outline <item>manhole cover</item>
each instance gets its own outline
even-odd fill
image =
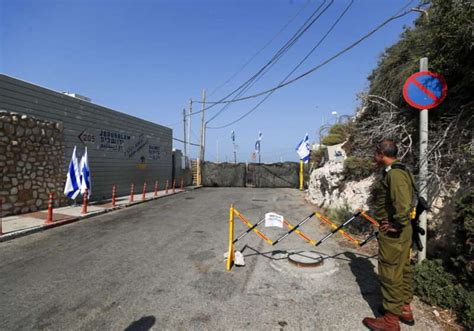
[[[324,261],[323,257],[319,254],[315,252],[311,251],[304,251],[300,252],[288,253],[288,261],[298,267],[305,268],[311,268],[318,267],[323,265]]]

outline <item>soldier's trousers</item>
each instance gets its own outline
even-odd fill
[[[410,303],[413,299],[412,280],[412,269],[410,263],[410,251],[412,244],[412,226],[409,224],[403,228],[398,237],[392,233],[380,233],[378,237],[379,241],[378,269],[381,286],[381,290],[383,298],[383,306],[385,310],[397,315],[402,314],[402,305]]]

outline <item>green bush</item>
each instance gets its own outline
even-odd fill
[[[369,176],[373,173],[374,169],[374,165],[373,161],[369,158],[362,158],[354,156],[350,156],[344,160],[344,168],[343,172],[345,179],[350,180],[359,180],[365,178]]]
[[[342,143],[348,139],[350,135],[351,131],[351,125],[349,124],[334,124],[329,130],[329,131],[328,135],[323,138],[321,142],[323,144],[327,146],[330,146]]]
[[[423,301],[429,304],[438,306],[456,311],[461,321],[468,327],[474,327],[474,291],[469,292],[460,284],[456,284],[456,277],[445,270],[442,264],[441,260],[425,260],[420,264],[415,266],[414,273],[414,281],[413,286],[415,294]]]
[[[328,146],[336,145],[344,142],[345,141],[345,137],[339,134],[331,134],[331,133],[329,134],[323,138],[321,142],[325,145]]]
[[[335,208],[328,209],[327,213],[329,220],[339,225],[353,216],[356,211],[351,209],[351,208],[346,201],[343,206]],[[352,222],[343,229],[348,231],[346,232],[360,234],[367,232],[371,228],[370,223],[363,220],[359,217],[359,218]]]
[[[456,228],[456,238],[458,239],[456,247],[455,258],[452,258],[452,262],[456,272],[457,277],[469,290],[473,290],[474,282],[474,209],[473,204],[474,190],[471,189],[469,192],[456,201],[456,213],[453,222]]]

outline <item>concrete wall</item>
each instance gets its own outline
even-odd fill
[[[36,119],[30,116],[13,114],[9,112],[0,110],[0,199],[2,203],[2,214],[6,215],[31,212],[47,208],[48,202],[48,192],[61,192],[64,186],[65,170],[63,154],[64,154],[64,140],[62,124]],[[66,202],[66,197],[58,195],[56,205]]]
[[[159,181],[161,189],[165,184],[165,180],[172,180],[172,129],[159,125],[88,102],[0,74],[0,109],[30,115],[43,120],[58,122],[64,126],[64,150],[63,155],[64,161],[61,171],[66,169],[74,146],[77,146],[79,159],[87,145],[92,178],[92,201],[110,197],[113,183],[117,185],[119,195],[128,194],[132,181],[137,188],[142,186],[143,182],[147,181],[148,187],[152,187],[155,180]]]
[[[256,164],[252,163],[247,166],[243,163],[236,164],[230,163],[219,163],[205,162],[203,168],[203,175],[202,182],[203,186],[218,187],[266,187],[275,188],[280,187],[297,188],[299,184],[299,164],[295,162],[290,162],[270,164]]]

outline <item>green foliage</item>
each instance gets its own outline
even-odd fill
[[[338,134],[329,134],[323,138],[321,142],[325,145],[328,146],[336,145],[341,143],[345,141],[345,137]]]
[[[316,164],[314,165],[320,166],[324,161],[326,152],[326,148],[320,146],[317,150],[312,150],[310,153],[310,160]]]
[[[343,206],[329,209],[327,211],[328,218],[333,222],[338,225],[342,224],[345,221],[352,217],[356,210],[352,210],[346,201]],[[361,234],[367,232],[370,228],[370,223],[360,220],[356,220],[348,225],[344,229],[351,233]]]
[[[358,157],[354,156],[349,156],[344,161],[344,168],[343,172],[345,179],[350,180],[359,180],[365,178],[369,176],[373,173],[374,169],[374,165],[373,161],[369,158]]]
[[[456,227],[456,236],[458,240],[456,247],[456,253],[454,258],[452,258],[453,267],[455,268],[458,278],[464,285],[473,289],[474,285],[474,210],[473,203],[474,191],[472,188],[469,192],[456,201],[456,213],[455,218],[453,221]]]
[[[351,125],[349,124],[334,124],[329,130],[329,131],[328,135],[323,138],[321,142],[326,146],[330,146],[342,143],[347,140],[350,135],[351,131]]]
[[[420,264],[415,266],[414,275],[414,290],[416,295],[423,301],[429,304],[438,306],[456,311],[460,319],[466,326],[470,327],[474,326],[474,292],[469,292],[460,284],[456,284],[456,277],[445,270],[440,260],[425,260]]]

